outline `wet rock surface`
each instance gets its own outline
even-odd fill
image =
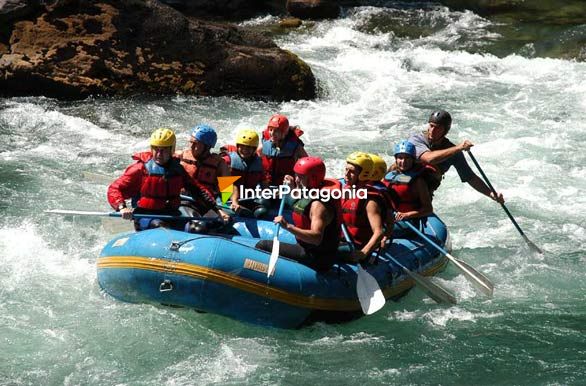
[[[11,21],[6,23],[0,33],[0,95],[42,95],[61,98],[81,98],[91,95],[125,95],[142,93],[208,95],[229,95],[280,100],[315,98],[315,79],[310,68],[295,55],[279,48],[269,38],[229,25],[189,19],[176,10],[155,0],[79,1],[59,1],[47,6],[36,6],[17,16],[11,11]]]

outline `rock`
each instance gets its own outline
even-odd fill
[[[288,17],[290,18],[285,18],[279,21],[279,26],[285,28],[297,28],[301,26],[303,21],[298,18]]]
[[[9,22],[15,19],[21,19],[30,15],[42,8],[38,0],[0,0],[0,25],[5,25]]]
[[[160,1],[178,10],[184,14],[189,16],[198,17],[230,19],[239,19],[250,18],[256,15],[271,13],[284,13],[284,8],[285,0],[276,1],[274,0],[214,0],[162,0]],[[281,12],[277,12],[280,6]]]
[[[340,14],[340,7],[335,2],[328,0],[287,0],[286,7],[287,10],[291,15],[300,19],[322,19],[337,18]]]
[[[154,0],[67,0],[48,6],[34,19],[14,21],[7,43],[9,50],[0,48],[0,94],[7,96],[18,95],[41,95],[60,98],[83,98],[93,94],[108,95],[126,95],[139,93],[209,95],[215,96],[229,95],[278,100],[313,99],[316,93],[315,79],[309,67],[295,55],[279,48],[269,39],[253,32],[245,31],[233,26],[188,19],[177,11]]]

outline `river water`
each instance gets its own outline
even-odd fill
[[[0,385],[76,385],[309,384],[501,384],[534,385],[583,384],[586,376],[586,226],[586,159],[583,134],[586,130],[586,63],[535,57],[520,52],[497,56],[481,48],[500,39],[493,22],[469,12],[453,12],[441,7],[399,9],[362,7],[346,9],[343,18],[304,26],[296,31],[276,36],[277,44],[294,52],[310,64],[319,81],[320,99],[279,104],[226,98],[162,97],[64,102],[39,97],[0,99]],[[531,253],[500,207],[460,182],[455,170],[448,173],[434,200],[435,209],[452,231],[453,254],[485,273],[497,286],[492,300],[478,296],[460,273],[451,266],[435,280],[457,293],[458,306],[439,306],[417,289],[371,316],[342,325],[316,324],[296,331],[269,329],[190,310],[121,303],[102,293],[97,285],[95,261],[103,245],[113,236],[112,224],[88,217],[65,218],[43,214],[43,209],[54,208],[107,211],[105,188],[130,162],[130,154],[145,148],[150,131],[162,125],[178,130],[181,146],[187,142],[187,128],[204,121],[218,128],[221,143],[229,142],[239,128],[250,127],[261,130],[272,113],[281,112],[303,128],[307,151],[326,158],[329,176],[341,176],[345,156],[356,149],[380,153],[389,162],[388,149],[411,132],[423,129],[430,111],[440,107],[450,111],[455,119],[449,137],[457,142],[467,138],[476,144],[472,151],[497,190],[504,192],[508,207],[530,239],[546,251],[543,256]],[[419,28],[431,27],[425,34],[393,33],[393,22]],[[261,27],[275,21],[269,17],[246,21],[245,26]]]

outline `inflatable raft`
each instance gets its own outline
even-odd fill
[[[259,239],[273,239],[275,226],[272,222],[244,218],[233,225],[232,234],[195,234],[160,228],[134,233],[120,234],[106,244],[97,262],[98,280],[103,290],[115,298],[126,302],[149,303],[188,307],[198,310],[222,315],[242,321],[281,328],[294,328],[316,321],[339,322],[350,320],[363,315],[356,291],[357,265],[340,262],[324,273],[319,273],[308,267],[280,256],[272,276],[266,277],[270,253],[253,248]],[[411,270],[427,276],[436,274],[445,267],[447,260],[413,234],[405,232],[390,243],[366,269],[376,279],[386,298],[395,300],[407,293],[415,283],[390,259],[389,255]],[[438,217],[430,216],[422,226],[423,231],[441,245],[445,245],[448,238],[446,226]],[[294,242],[294,235],[282,230],[279,237],[282,242]]]

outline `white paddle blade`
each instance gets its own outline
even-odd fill
[[[382,308],[386,301],[384,296],[375,278],[366,271],[358,263],[357,282],[357,293],[362,310],[365,315],[370,315],[376,312]]]
[[[494,289],[494,285],[490,281],[490,280],[471,266],[463,261],[456,258],[449,254],[446,255],[461,271],[464,275],[478,292],[485,295],[489,298],[493,296]]]
[[[273,240],[273,248],[270,256],[268,268],[267,273],[267,277],[269,277],[272,273],[275,267],[279,255],[280,243],[277,236],[275,236]]]

